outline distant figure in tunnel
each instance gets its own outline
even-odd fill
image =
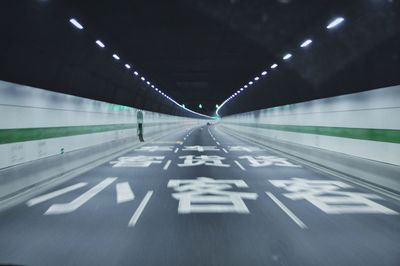
[[[143,112],[142,110],[138,110],[137,113],[137,134],[139,138],[140,142],[144,142],[143,135]]]

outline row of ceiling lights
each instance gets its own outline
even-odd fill
[[[144,82],[150,87],[170,101],[172,102],[181,108],[192,113],[203,117],[210,118],[210,117],[200,113],[194,111],[190,109],[186,108],[184,104],[180,104],[177,102],[172,98],[166,94],[160,89],[158,88],[144,77],[145,76],[140,76],[138,72],[133,70],[133,74],[137,77],[141,79],[140,80]],[[79,30],[83,30],[84,28],[81,23],[76,20],[75,18],[72,18],[68,21]],[[105,48],[107,46],[99,39],[94,42],[101,48]],[[112,57],[117,61],[121,60],[120,56],[118,54],[114,53],[113,52]],[[129,70],[132,68],[130,64],[126,63],[125,65],[124,63],[125,68]]]
[[[257,76],[246,84],[240,88],[217,107],[216,111],[216,115],[219,116],[219,110],[227,103],[233,99],[250,86],[252,85],[260,79],[260,77],[264,77],[269,73],[265,70],[260,73],[260,76]],[[337,17],[327,24],[326,29],[329,29],[328,30],[333,28],[344,22],[344,18],[342,17]],[[308,46],[313,42],[311,39],[308,39],[304,41],[300,44],[300,48],[304,48]],[[284,55],[282,59],[286,61],[293,57],[291,53],[288,53]],[[279,66],[277,65],[279,64],[275,63],[270,66],[271,69],[275,69]]]

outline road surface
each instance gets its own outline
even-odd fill
[[[373,190],[353,184],[261,146],[225,133],[217,126],[202,126],[185,131],[177,132],[156,142],[148,143],[47,191],[24,203],[0,213],[0,264],[34,265],[262,265],[400,265],[400,206],[399,201]]]

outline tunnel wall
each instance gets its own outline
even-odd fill
[[[136,109],[54,92],[7,82],[0,81],[0,112],[1,116],[0,133],[0,199],[8,195],[67,172],[106,156],[126,149],[138,143],[137,130]],[[196,124],[198,120],[144,111],[144,137],[147,141],[166,134],[174,130],[188,128]]]
[[[400,86],[393,86],[374,90],[288,105],[229,116],[222,119],[223,126],[243,135],[275,146],[308,158],[319,163],[337,168],[344,172],[363,177],[371,173],[364,173],[361,168],[356,171],[352,168],[359,166],[365,170],[373,168],[382,170],[380,176],[368,177],[368,181],[386,186],[395,186],[400,192],[400,176],[397,170],[400,164]],[[355,162],[351,159],[362,159],[363,162]],[[389,168],[393,170],[386,173]]]

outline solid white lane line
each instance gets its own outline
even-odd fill
[[[44,214],[46,215],[61,214],[72,212],[79,208],[80,207],[93,197],[104,189],[117,179],[116,177],[109,177],[104,180],[74,200],[68,203],[58,204],[54,204],[51,206],[49,208]]]
[[[33,198],[26,202],[26,204],[30,207],[48,200],[59,196],[61,195],[77,189],[78,189],[87,185],[87,183],[83,182],[82,182],[54,191],[49,193]]]
[[[174,153],[177,153],[179,149],[180,148],[176,148],[174,151]]]
[[[238,161],[234,160],[234,161],[238,166],[240,168],[244,171],[246,171],[246,170]]]
[[[226,153],[228,153],[228,151],[224,148],[221,149]]]
[[[129,227],[134,227],[137,222],[140,216],[147,204],[151,197],[153,193],[153,191],[148,191],[143,199],[139,205],[139,206],[134,213],[128,224]]]
[[[116,184],[117,202],[117,204],[126,202],[131,201],[134,199],[134,195],[128,182],[122,182]]]
[[[298,226],[303,229],[307,229],[308,227],[292,212],[278,199],[270,192],[266,192],[267,195],[283,210]]]
[[[164,171],[165,169],[166,171],[171,163],[171,160],[168,160],[164,167],[163,166]]]

